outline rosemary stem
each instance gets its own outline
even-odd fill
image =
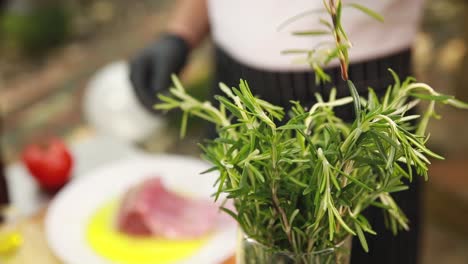
[[[333,27],[333,34],[335,38],[336,46],[338,49],[342,44],[342,40],[340,36],[338,25],[339,21],[338,22],[337,11],[337,5],[335,1],[336,0],[331,0],[329,1],[330,9],[331,13],[330,14],[332,19]],[[346,61],[346,57],[342,51],[340,48],[339,53],[339,57],[342,80],[347,81],[349,80],[348,71],[348,66]],[[340,5],[342,0],[338,0],[338,5]]]
[[[294,245],[291,233],[291,227],[287,218],[287,216],[284,210],[280,205],[280,202],[277,195],[277,189],[276,182],[273,182],[273,184],[271,188],[273,204],[276,211],[280,214],[285,230],[286,235],[292,247]]]

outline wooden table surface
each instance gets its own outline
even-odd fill
[[[35,201],[42,196],[37,194],[33,195],[26,195],[24,194],[37,192],[32,186],[32,181],[25,170],[16,166],[9,166],[13,169],[9,170],[9,179],[17,181],[10,184],[15,186],[11,194],[13,198],[13,206],[24,213],[29,214],[31,208],[38,208],[31,212],[37,212],[19,222],[18,227],[23,236],[23,244],[11,258],[4,260],[0,255],[0,264],[63,264],[53,253],[47,244],[44,229],[44,220],[46,213],[46,209],[40,209],[47,205],[47,201]],[[75,169],[76,175],[83,175],[101,164],[123,157],[128,154],[130,150],[126,147],[114,144],[114,142],[100,138],[96,138],[94,134],[87,129],[83,129],[82,133],[78,133],[75,137],[70,140],[74,143],[71,147],[75,159],[80,161]],[[235,261],[233,256],[220,264],[234,264]],[[160,143],[158,151],[163,151],[168,146],[160,146]],[[103,155],[99,150],[104,148],[107,155]],[[19,198],[28,198],[21,201]],[[31,202],[35,205],[30,206]],[[167,142],[173,142],[168,139]]]
[[[0,263],[11,264],[62,264],[62,262],[55,256],[47,245],[44,230],[44,219],[46,210],[42,210],[41,212],[20,222],[19,225],[19,229],[23,236],[23,244],[14,255],[5,261],[0,258]],[[235,264],[234,256],[221,263],[223,264]]]

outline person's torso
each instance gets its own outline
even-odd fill
[[[311,13],[278,30],[279,26],[288,19],[306,11],[323,9],[323,0],[235,0],[208,0],[208,6],[213,38],[216,44],[240,62],[253,67],[270,70],[281,71],[295,71],[308,69],[308,65],[291,63],[294,57],[282,55],[281,51],[292,49],[311,49],[319,43],[333,41],[332,35],[320,36],[292,36],[291,32],[296,31],[319,30],[324,29],[319,20],[320,18],[329,19],[327,14],[323,12]],[[387,55],[408,48],[411,44],[416,33],[422,8],[423,0],[357,0],[356,2],[373,10],[384,17],[385,22],[381,23],[358,10],[348,7],[343,10],[342,22],[353,46],[350,51],[351,62],[358,62]]]

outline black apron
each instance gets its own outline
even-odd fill
[[[290,100],[300,101],[302,105],[309,106],[317,102],[313,93],[319,93],[326,101],[331,87],[337,87],[337,97],[349,96],[349,91],[341,77],[341,73],[338,67],[325,70],[331,77],[333,83],[324,85],[315,85],[315,75],[312,70],[301,72],[282,72],[268,71],[247,66],[237,61],[217,46],[215,52],[215,74],[213,88],[214,94],[221,94],[217,83],[222,82],[231,87],[238,87],[240,78],[245,79],[255,95],[276,105],[289,109],[291,105]],[[355,237],[353,241],[351,264],[416,264],[419,252],[420,215],[420,194],[419,177],[415,177],[410,185],[410,190],[401,192],[393,195],[396,201],[407,216],[410,222],[410,231],[401,231],[396,237],[385,226],[382,210],[378,208],[370,208],[365,211],[365,215],[376,232],[376,236],[370,235],[366,236],[369,247],[369,253],[365,253],[361,248],[359,240]],[[351,64],[349,68],[349,79],[353,81],[361,95],[367,95],[367,88],[372,87],[378,95],[383,95],[387,87],[393,83],[393,79],[387,68],[393,69],[402,79],[410,75],[411,55],[411,50],[403,50],[403,51],[387,56],[363,62]],[[345,120],[353,119],[352,105],[348,107],[341,107],[335,111],[337,115]]]

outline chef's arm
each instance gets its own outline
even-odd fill
[[[175,7],[170,16],[166,31],[155,40],[137,54],[130,59],[130,80],[133,86],[135,94],[142,105],[151,112],[158,114],[160,113],[154,109],[154,104],[158,102],[157,93],[163,93],[171,86],[171,74],[179,74],[186,63],[190,52],[202,41],[209,31],[209,25],[207,7],[207,0],[178,0]]]
[[[168,22],[167,32],[180,36],[193,48],[197,46],[205,37],[209,31],[209,25],[207,7],[207,0],[178,0]]]

